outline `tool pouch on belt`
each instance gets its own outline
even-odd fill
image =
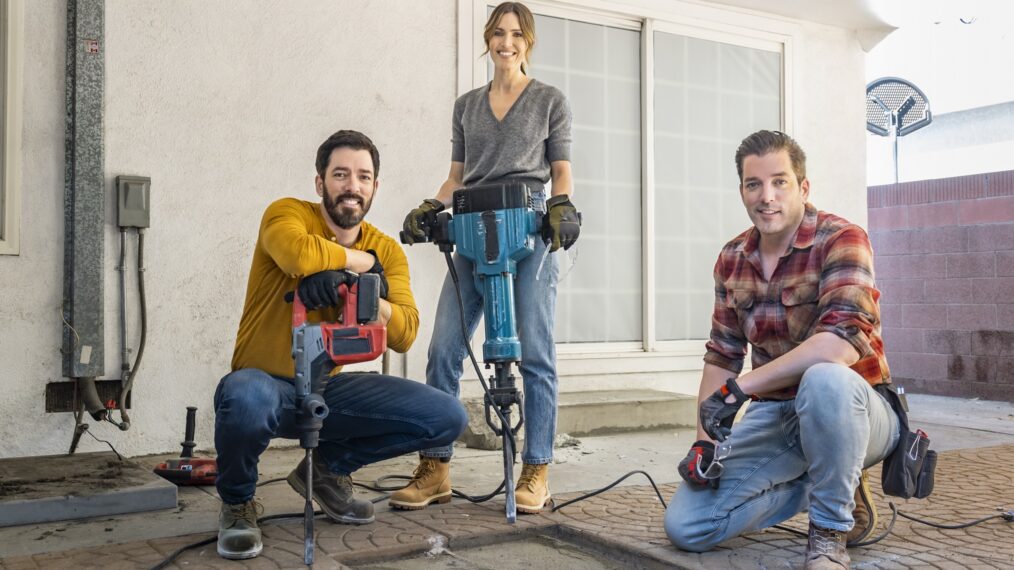
[[[902,498],[926,498],[932,493],[934,485],[934,474],[937,456],[936,452],[929,449],[930,440],[927,434],[921,430],[911,431],[908,421],[907,408],[896,388],[891,384],[876,385],[876,390],[887,399],[899,419],[901,436],[895,449],[884,461],[882,476],[882,487],[885,494]]]

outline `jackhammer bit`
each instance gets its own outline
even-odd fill
[[[484,398],[485,406],[485,421],[498,437],[502,438],[505,480],[505,511],[507,521],[512,524],[516,522],[516,500],[513,482],[513,467],[517,453],[515,436],[524,424],[523,397],[516,387],[515,377],[511,372],[512,361],[502,363],[498,362],[494,364],[494,375],[490,377],[490,393]],[[511,426],[511,408],[516,403],[518,407],[518,423]],[[491,410],[498,409],[505,423],[501,421],[494,423]]]
[[[305,451],[305,486],[306,494],[304,508],[304,563],[309,566],[314,563],[314,511],[312,502],[313,492],[313,450],[318,446],[320,430],[329,410],[322,396],[327,380],[326,365],[332,361],[326,352],[311,354],[315,347],[323,346],[319,327],[304,327],[294,330],[293,347],[293,356],[297,363],[295,383],[297,419],[296,426],[300,433],[300,445]]]

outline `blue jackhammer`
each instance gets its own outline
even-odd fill
[[[456,245],[458,253],[474,263],[474,285],[483,295],[486,340],[483,345],[483,359],[487,366],[494,368],[487,387],[480,374],[485,392],[485,420],[496,435],[502,438],[503,446],[507,522],[516,522],[516,504],[513,483],[513,465],[516,459],[515,437],[524,422],[522,394],[518,392],[512,366],[521,361],[521,346],[517,333],[514,297],[514,279],[517,273],[517,263],[533,253],[542,217],[535,211],[530,188],[522,182],[498,183],[454,191],[452,203],[453,216],[447,212],[436,213],[423,224],[427,233],[426,241],[433,241],[448,257]],[[518,408],[517,424],[511,423],[511,408],[516,404]],[[402,231],[402,243],[413,242]]]

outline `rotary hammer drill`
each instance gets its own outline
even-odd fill
[[[307,469],[305,476],[306,499],[304,509],[304,563],[312,566],[314,555],[313,512],[312,499],[313,479],[312,454],[319,441],[319,432],[329,411],[322,395],[334,366],[373,360],[386,350],[386,327],[376,322],[379,314],[380,278],[374,274],[366,273],[358,276],[353,283],[339,285],[338,292],[344,303],[339,322],[308,323],[306,306],[296,293],[287,293],[285,299],[293,303],[292,322],[292,354],[295,366],[295,387],[296,425],[300,432],[300,445],[305,451]]]

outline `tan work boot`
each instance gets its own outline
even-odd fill
[[[815,525],[811,522],[809,526],[808,541],[805,556],[804,570],[848,570],[850,566],[850,558],[846,549],[846,532],[824,529]]]
[[[227,559],[236,560],[249,559],[257,556],[262,550],[263,545],[261,532],[257,523],[258,516],[263,512],[263,508],[255,499],[247,502],[233,505],[225,503],[221,504],[217,547],[217,551],[220,556]]]
[[[519,512],[531,514],[541,513],[542,508],[552,499],[548,486],[548,464],[524,464],[516,488],[516,505]]]
[[[853,511],[853,516],[855,523],[854,527],[847,534],[846,545],[850,547],[867,540],[871,537],[876,529],[878,522],[877,512],[869,485],[868,471],[864,469],[861,474],[858,485],[855,491],[855,507]]]
[[[389,500],[390,507],[401,509],[412,510],[422,509],[433,502],[446,503],[451,500],[452,493],[449,472],[449,459],[444,461],[440,458],[420,457],[420,463],[414,472],[413,476],[408,485],[392,494]]]

